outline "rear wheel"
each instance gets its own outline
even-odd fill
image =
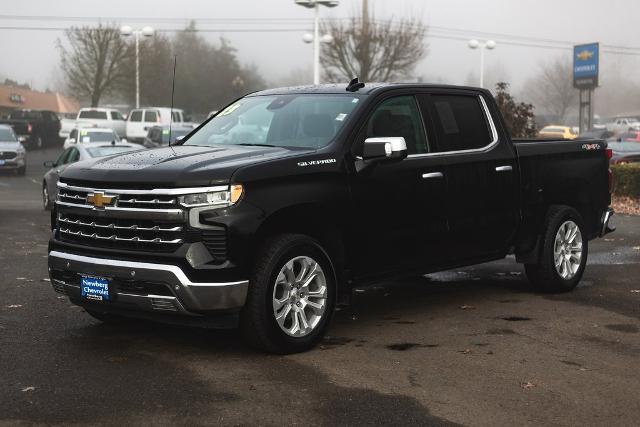
[[[257,258],[251,280],[246,304],[241,315],[241,325],[245,338],[253,345],[263,350],[281,354],[295,353],[310,349],[322,338],[329,324],[335,306],[336,282],[332,264],[326,252],[316,240],[304,235],[296,234],[284,234],[267,240]]]
[[[575,288],[583,275],[588,255],[588,240],[584,230],[584,224],[581,216],[575,209],[564,206],[555,206],[550,209],[546,219],[542,243],[542,250],[538,264],[525,264],[525,270],[528,278],[536,289],[547,292],[566,292]]]

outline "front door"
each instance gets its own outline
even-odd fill
[[[370,115],[354,142],[354,155],[359,155],[365,139],[369,137],[404,137],[409,156],[402,160],[381,161],[366,169],[353,173],[350,184],[354,203],[354,220],[350,231],[353,241],[350,246],[355,252],[351,257],[354,262],[354,272],[357,277],[414,270],[424,270],[427,264],[440,262],[443,256],[440,245],[441,237],[446,228],[446,214],[442,208],[446,187],[443,165],[423,155],[429,151],[425,128],[416,98],[412,95],[401,95],[382,100]]]

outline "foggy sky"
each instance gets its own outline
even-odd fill
[[[637,47],[636,55],[601,54],[601,68],[615,70],[633,76],[640,65],[640,38],[636,29],[640,11],[640,0],[610,0],[606,2],[585,0],[370,0],[377,19],[387,19],[392,16],[419,15],[434,31],[434,36],[428,38],[429,54],[417,67],[416,75],[428,80],[457,84],[467,83],[470,73],[478,74],[479,53],[468,48],[465,40],[450,40],[436,37],[437,28],[444,27],[468,30],[469,38],[480,38],[478,32],[500,33],[519,36],[582,42],[598,41],[604,44]],[[295,5],[293,0],[185,0],[167,2],[159,0],[113,0],[105,1],[83,0],[34,0],[0,1],[0,15],[36,15],[90,17],[102,16],[105,22],[113,22],[115,18],[128,18],[117,23],[142,27],[147,23],[139,19],[184,18],[182,23],[149,22],[156,28],[181,28],[191,19],[221,19],[256,18],[293,19],[282,25],[255,23],[256,27],[307,28],[313,11]],[[0,77],[29,82],[39,89],[53,86],[53,81],[59,77],[58,65],[59,54],[55,47],[55,39],[64,35],[57,31],[23,31],[0,29]],[[276,82],[296,68],[311,70],[312,48],[300,41],[304,31],[281,33],[208,33],[202,35],[212,41],[224,35],[237,49],[241,62],[255,64],[268,82]],[[496,35],[497,49],[487,53],[486,69],[489,74],[498,73],[507,78],[516,89],[536,71],[539,63],[561,55],[571,56],[568,50],[506,45]],[[360,0],[343,0],[336,9],[322,8],[322,17],[344,18],[353,15],[359,8]],[[28,21],[0,18],[0,26],[41,26],[50,27],[79,25],[83,22]],[[217,22],[197,25],[201,28],[250,28],[247,24]]]

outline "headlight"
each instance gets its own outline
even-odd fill
[[[231,206],[239,201],[243,194],[243,185],[232,185],[228,190],[220,191],[199,193],[183,195],[178,198],[180,205],[187,207],[200,207],[204,206],[219,207],[219,208]]]

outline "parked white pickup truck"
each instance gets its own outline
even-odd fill
[[[119,135],[125,135],[126,129],[126,122],[124,117],[118,110],[109,108],[82,108],[79,112],[76,121],[76,125],[86,127],[86,125],[92,125],[99,128],[108,128],[113,130]]]

